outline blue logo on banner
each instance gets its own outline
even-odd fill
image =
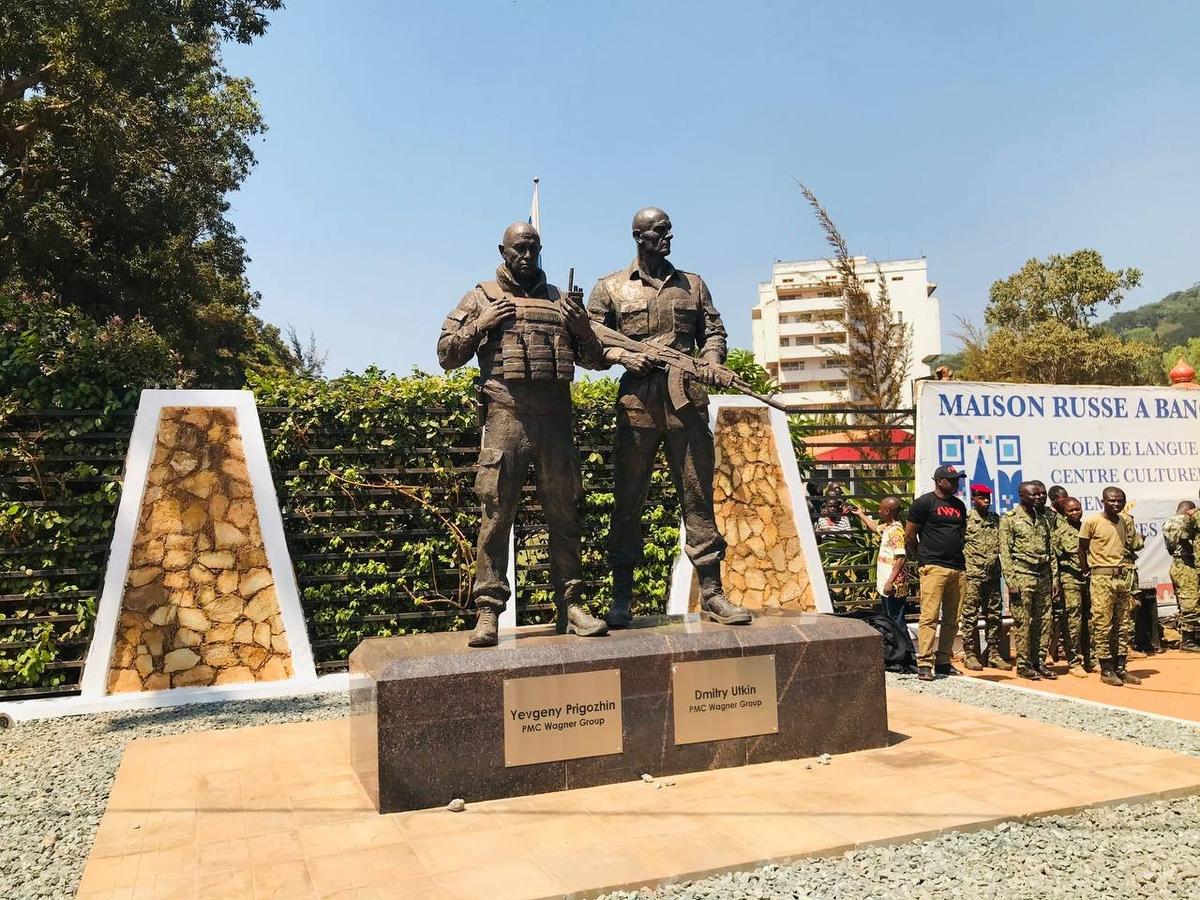
[[[993,511],[1003,513],[1019,504],[1018,487],[1022,480],[1021,440],[1019,435],[946,435],[938,436],[938,465],[952,465],[969,473],[969,484],[962,485],[965,494],[970,484],[985,484],[993,491]]]

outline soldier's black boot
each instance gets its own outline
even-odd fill
[[[1115,671],[1112,659],[1100,659],[1099,664],[1101,676],[1101,682],[1111,686],[1123,686],[1124,683]]]
[[[701,613],[711,620],[721,624],[734,625],[749,624],[752,620],[752,614],[748,609],[733,603],[724,595],[720,577],[719,565],[700,567],[698,573],[701,598]]]
[[[1198,636],[1196,632],[1183,632],[1179,646],[1179,650],[1186,652],[1200,652],[1200,642],[1196,641]]]
[[[472,635],[468,642],[468,646],[475,647],[495,647],[498,642],[498,611],[491,607],[481,607],[478,609],[476,624],[473,630]]]
[[[608,627],[612,629],[623,629],[631,626],[633,619],[631,612],[634,572],[632,567],[622,566],[613,568],[613,582],[612,603],[609,611],[605,618]]]
[[[1142,680],[1138,676],[1134,676],[1126,670],[1126,665],[1127,657],[1119,655],[1116,659],[1115,673],[1123,684],[1130,685],[1140,684]]]

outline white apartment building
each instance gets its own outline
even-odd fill
[[[780,400],[794,408],[854,403],[844,370],[830,356],[847,350],[839,276],[826,260],[775,263],[771,281],[759,284],[759,301],[752,311],[753,351],[756,359],[780,385]],[[900,396],[904,405],[912,401],[912,381],[932,374],[922,360],[941,353],[940,303],[933,293],[938,285],[928,280],[925,258],[878,262],[855,256],[856,272],[873,297],[878,297],[880,276],[886,279],[892,310],[898,321],[910,326],[911,347],[910,368]]]

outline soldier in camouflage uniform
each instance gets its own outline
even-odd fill
[[[1135,641],[1137,630],[1137,618],[1145,602],[1149,619],[1147,632],[1148,648],[1152,653],[1159,648],[1157,607],[1157,600],[1147,601],[1140,590],[1139,577],[1136,562],[1138,554],[1144,547],[1144,541],[1133,517],[1129,512],[1123,511],[1120,516],[1124,523],[1126,540],[1125,560],[1128,567],[1129,590],[1131,599],[1128,610],[1127,636],[1125,642],[1125,652],[1129,653]]]
[[[1068,497],[1061,500],[1055,525],[1052,531],[1052,542],[1059,568],[1059,600],[1054,605],[1055,621],[1070,674],[1084,678],[1094,667],[1089,657],[1085,652],[1087,616],[1087,584],[1080,567],[1078,547],[1080,524],[1082,520],[1082,507],[1077,499]]]
[[[720,567],[726,545],[715,523],[713,496],[715,449],[708,421],[708,396],[704,385],[721,386],[720,371],[705,367],[700,381],[687,379],[682,387],[687,399],[678,409],[670,396],[668,376],[648,355],[616,347],[605,347],[606,361],[621,364],[627,369],[619,382],[614,460],[614,505],[610,533],[610,559],[613,570],[613,603],[606,620],[612,628],[630,627],[634,569],[644,558],[642,515],[659,446],[664,446],[669,469],[683,512],[686,552],[699,578],[701,615],[723,624],[750,624],[751,611],[728,600],[723,591]],[[697,353],[702,362],[723,364],[726,357],[726,331],[705,282],[699,275],[677,269],[667,260],[673,235],[671,220],[663,210],[649,206],[635,213],[631,227],[638,255],[630,265],[598,280],[588,301],[590,318],[638,341],[665,345],[686,353]]]
[[[987,485],[975,484],[970,487],[971,506],[967,514],[964,553],[966,567],[964,597],[960,621],[960,635],[964,650],[964,667],[975,672],[983,669],[983,655],[980,651],[978,619],[983,616],[987,650],[986,658],[988,666],[1008,670],[1012,665],[999,652],[1002,617],[1002,602],[1000,594],[999,516],[991,510],[992,491]]]
[[[1177,623],[1181,638],[1179,650],[1191,652],[1200,652],[1200,580],[1196,568],[1195,545],[1199,535],[1194,512],[1196,504],[1185,500],[1178,504],[1176,514],[1164,523],[1163,536],[1166,547],[1172,558],[1170,574],[1179,611]]]
[[[1014,620],[1015,651],[1018,676],[1032,680],[1053,679],[1057,676],[1046,666],[1044,658],[1039,658],[1042,629],[1046,628],[1053,595],[1057,592],[1058,568],[1056,558],[1052,550],[1050,529],[1044,510],[1045,490],[1035,482],[1023,482],[1018,489],[1020,504],[1001,518],[999,530],[999,548],[1002,574],[1008,590],[1010,611]]]
[[[1048,666],[1051,660],[1058,660],[1057,648],[1061,634],[1058,624],[1066,618],[1065,600],[1058,583],[1047,618],[1046,626],[1042,630],[1039,647],[1041,660]],[[1045,491],[1045,498],[1040,507],[1045,513],[1052,537],[1062,517],[1062,507],[1067,497],[1067,490],[1058,484]],[[1063,641],[1063,659],[1071,660],[1071,652]],[[1045,489],[1044,483],[1039,480],[1034,480],[1034,484]]]
[[[1132,601],[1129,557],[1135,542],[1136,529],[1130,534],[1132,519],[1122,514],[1126,501],[1124,491],[1115,487],[1106,487],[1101,496],[1103,511],[1084,520],[1080,530],[1079,551],[1082,571],[1089,579],[1089,594],[1091,603],[1090,630],[1091,651],[1100,665],[1102,682],[1109,685],[1138,684],[1142,680],[1126,670],[1131,620],[1128,612]]]
[[[1047,509],[1047,517],[1053,533],[1059,519],[1064,513],[1064,506],[1069,497],[1068,491],[1060,485],[1053,485],[1048,489],[1047,494],[1049,505]]]
[[[590,615],[581,603],[582,569],[577,504],[580,493],[578,459],[573,437],[570,386],[576,361],[591,368],[604,368],[603,351],[578,297],[563,298],[538,267],[541,241],[533,226],[518,222],[505,230],[499,250],[504,263],[496,270],[496,280],[482,282],[466,294],[445,321],[438,343],[439,362],[447,370],[462,366],[477,354],[480,368],[478,391],[485,408],[483,438],[476,474],[476,491],[482,504],[475,584],[471,594],[479,613],[470,646],[496,646],[498,639],[498,617],[510,595],[507,572],[510,533],[529,464],[534,465],[538,496],[549,531],[550,575],[558,608],[558,631],[596,637],[608,632],[604,622]]]

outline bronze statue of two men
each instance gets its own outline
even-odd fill
[[[478,356],[480,398],[485,407],[482,444],[475,483],[482,510],[473,598],[479,615],[469,645],[483,647],[497,644],[498,617],[512,593],[507,578],[509,538],[527,469],[533,463],[538,494],[549,533],[550,576],[555,595],[558,632],[594,637],[632,624],[634,569],[643,559],[642,514],[659,445],[665,445],[672,480],[683,509],[686,551],[699,576],[702,615],[722,624],[749,624],[751,612],[724,597],[719,569],[726,545],[716,526],[713,507],[714,451],[705,385],[725,385],[726,332],[703,279],[668,263],[672,237],[670,218],[660,208],[644,208],[634,215],[632,233],[638,250],[634,262],[598,281],[584,311],[581,292],[563,296],[538,267],[541,241],[532,225],[517,223],[505,230],[499,249],[503,261],[493,281],[481,282],[466,294],[445,321],[438,344],[439,362],[451,370]],[[582,596],[582,569],[577,504],[581,483],[572,427],[570,387],[575,365],[604,370],[616,362],[626,368],[619,385],[614,465],[615,505],[609,534],[614,600],[604,621],[589,612]],[[668,384],[668,374],[647,354],[603,342],[607,328],[640,342],[700,356],[695,376],[684,379],[682,401]]]

